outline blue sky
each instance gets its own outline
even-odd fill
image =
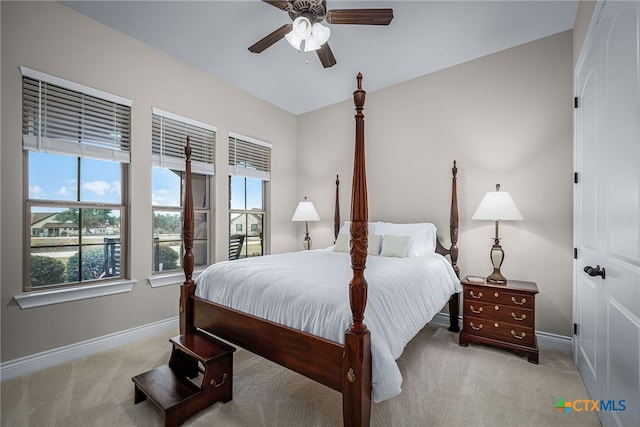
[[[78,162],[76,157],[45,153],[29,152],[29,198],[45,200],[78,201]],[[120,204],[121,194],[121,184],[120,163],[83,158],[81,162],[81,174],[80,201],[109,203]]]
[[[45,153],[29,152],[29,199],[38,200],[78,201],[78,161],[76,157]],[[81,158],[81,169],[80,201],[120,204],[121,192],[121,183],[120,164],[116,162]],[[152,204],[159,206],[180,206],[180,177],[169,169],[154,167],[152,174]],[[232,181],[232,198],[231,205],[233,209],[262,209],[262,180],[246,178],[247,198],[245,207],[244,177],[233,176]]]
[[[245,205],[244,177],[236,176],[231,176],[232,184],[231,207],[233,209],[249,210],[254,209],[263,209],[262,200],[262,181],[258,180],[259,179],[246,178],[246,191],[247,195],[246,206]]]

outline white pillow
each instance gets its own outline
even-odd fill
[[[339,234],[334,245],[333,250],[335,252],[350,252],[350,234]],[[368,255],[379,255],[380,253],[383,237],[379,235],[372,235],[368,237]]]
[[[383,236],[374,234],[368,236],[368,255],[376,255],[374,256],[380,255],[382,243],[383,241]]]
[[[382,245],[380,255],[387,257],[397,257],[402,258],[407,257],[410,243],[410,236],[384,235],[382,241]]]
[[[350,227],[351,221],[347,220],[339,230],[339,234],[345,234],[350,235]],[[375,234],[376,226],[377,222],[368,222],[368,235],[370,236],[374,234]]]
[[[410,236],[409,256],[424,256],[425,254],[435,252],[436,246],[436,236],[437,230],[434,224],[430,223],[422,223],[400,224],[382,222],[378,222],[375,229],[377,234],[382,235]]]
[[[339,234],[334,245],[333,250],[335,252],[349,252],[350,248],[350,236],[347,234]]]

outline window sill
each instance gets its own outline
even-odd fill
[[[104,296],[127,292],[131,292],[137,280],[122,280],[120,281],[110,282],[101,284],[43,291],[39,291],[20,294],[14,297],[21,309],[25,309],[61,303],[78,300]]]
[[[178,285],[182,284],[185,280],[185,276],[183,272],[178,273],[159,274],[147,278],[149,285],[153,288],[161,287],[165,286]],[[204,268],[200,268],[200,269],[193,272],[191,279],[195,281],[204,270]]]

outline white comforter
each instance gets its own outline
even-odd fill
[[[344,343],[344,332],[352,320],[348,292],[348,284],[352,276],[350,254],[322,249],[220,262],[209,266],[198,278],[195,296],[340,343]],[[364,321],[371,333],[372,351],[372,377],[373,399],[377,402],[396,396],[401,392],[402,376],[395,360],[400,357],[405,346],[446,303],[452,294],[461,291],[461,286],[449,262],[442,256],[434,253],[423,257],[393,258],[378,256],[368,256],[365,274],[368,284],[368,299]]]

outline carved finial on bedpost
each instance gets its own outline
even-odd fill
[[[194,240],[194,216],[191,169],[191,153],[190,138],[187,136],[185,147],[185,184],[183,210],[183,225],[182,229],[184,250],[183,263],[183,268],[185,276],[185,281],[181,287],[179,311],[180,323],[180,333],[185,334],[194,330],[193,319],[193,312],[190,301],[195,289],[195,284],[192,279],[192,275],[194,268],[193,242]]]
[[[457,197],[457,163],[454,159],[452,171],[452,198],[451,203],[450,226],[450,235],[451,243],[450,254],[452,266],[458,277],[460,276],[460,271],[457,264],[458,256],[458,248],[457,244],[458,240],[458,227],[459,223]]]
[[[362,74],[358,73],[357,77],[358,85],[358,89],[353,93],[354,99],[354,103],[356,107],[356,113],[355,118],[360,118],[358,117],[364,118],[363,110],[366,96],[366,92],[362,88]],[[357,131],[356,134],[357,137]],[[357,127],[357,122],[356,125]]]

